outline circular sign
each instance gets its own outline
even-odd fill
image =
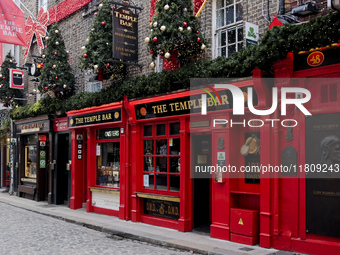
[[[114,115],[115,119],[118,119],[119,117],[119,112],[115,112]]]
[[[45,157],[43,156],[47,156],[46,155],[45,151],[40,151],[40,156]]]
[[[307,58],[307,64],[310,66],[314,67],[318,66],[322,64],[324,60],[324,55],[323,53],[319,51],[315,51],[310,54],[309,55]]]
[[[147,113],[146,109],[143,107],[140,109],[140,114],[143,116],[145,116]]]
[[[72,119],[70,119],[70,125],[73,125],[74,124],[74,120]]]

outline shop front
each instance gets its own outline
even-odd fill
[[[52,128],[51,121],[49,116],[42,116],[35,118],[15,121],[15,131],[18,141],[17,143],[19,156],[18,169],[18,196],[33,199],[37,201],[47,201],[52,204],[52,173],[49,165],[49,161],[52,148],[51,144],[52,138]]]
[[[126,142],[127,136],[125,130],[125,115],[122,107],[122,103],[115,103],[107,105],[83,109],[78,111],[67,112],[69,129],[71,133],[71,189],[70,208],[73,209],[81,208],[85,202],[87,212],[93,212],[115,216],[125,220],[128,216],[125,208],[127,203],[127,194],[129,182],[126,177],[126,173],[130,167],[126,163]]]
[[[223,227],[224,221],[229,221],[226,217],[229,204],[228,192],[220,188],[227,183],[217,184],[220,180],[208,172],[202,175],[196,174],[195,168],[216,164],[215,159],[218,150],[229,151],[228,141],[239,139],[236,133],[229,140],[226,136],[231,134],[225,127],[221,129],[213,127],[214,119],[219,116],[224,118],[232,112],[233,102],[231,92],[223,88],[217,90],[220,100],[215,106],[212,99],[208,100],[207,111],[215,113],[201,116],[202,90],[198,89],[191,91],[181,92],[149,98],[124,102],[127,112],[130,129],[130,141],[131,151],[130,158],[132,175],[131,180],[131,221],[140,222],[176,229],[180,231],[194,231],[215,233],[213,228]],[[232,83],[245,94],[248,87],[254,87],[253,80],[248,78]],[[252,196],[259,189],[256,185],[246,189]],[[252,203],[255,210],[259,204],[258,195]],[[255,133],[260,138],[258,130],[249,130],[248,137]],[[254,104],[257,105],[257,96],[254,92]],[[247,109],[246,101],[243,106]],[[223,239],[230,239],[226,235]],[[222,136],[225,141],[220,141]],[[224,146],[218,145],[225,142]]]

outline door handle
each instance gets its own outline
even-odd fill
[[[70,162],[66,164],[66,170],[69,171],[71,170],[71,160],[68,161]]]

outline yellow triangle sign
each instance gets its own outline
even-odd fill
[[[241,217],[238,223],[238,224],[243,225],[244,225],[243,222],[242,218]]]

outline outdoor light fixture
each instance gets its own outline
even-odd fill
[[[332,8],[338,11],[340,11],[340,0],[331,0],[331,2]]]
[[[296,7],[291,10],[291,14],[298,16],[304,16],[312,14],[318,12],[316,3],[313,1],[297,7]]]

